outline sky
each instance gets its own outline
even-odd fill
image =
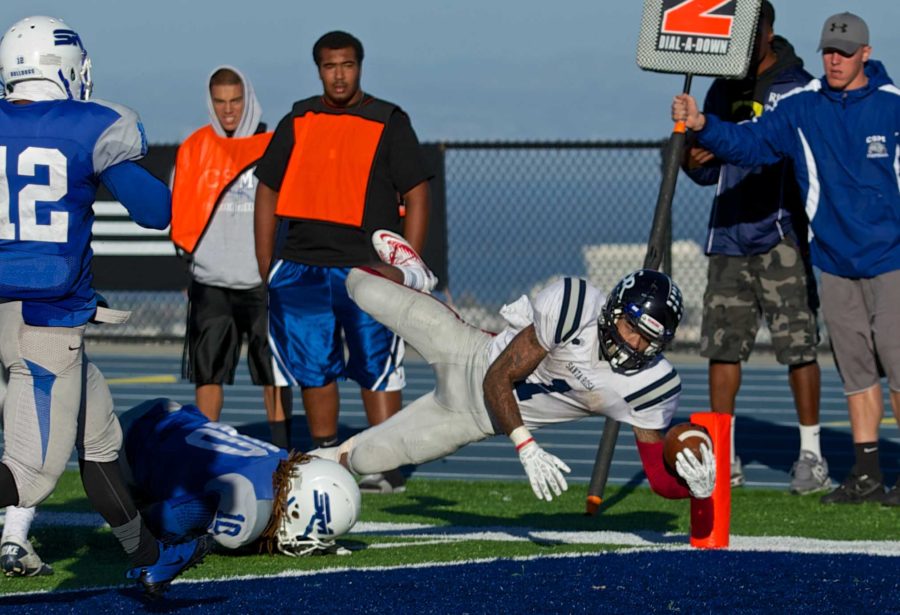
[[[241,69],[254,85],[263,110],[263,118],[272,128],[289,110],[293,101],[322,92],[310,51],[315,40],[328,30],[343,29],[359,37],[365,48],[362,81],[363,90],[400,105],[409,113],[421,141],[501,140],[661,139],[670,134],[669,103],[682,86],[683,76],[642,71],[635,60],[643,3],[639,0],[354,0],[311,2],[307,0],[256,0],[252,2],[192,0],[4,0],[0,5],[0,27],[3,31],[24,16],[39,14],[60,17],[80,34],[94,65],[95,96],[128,105],[140,113],[151,143],[177,143],[208,121],[205,84],[213,67],[229,63]],[[822,24],[829,15],[850,9],[869,24],[873,53],[900,82],[900,39],[896,35],[900,6],[896,0],[775,0],[775,31],[789,39],[814,76],[823,73],[817,47]],[[697,77],[691,91],[702,97],[711,80]]]

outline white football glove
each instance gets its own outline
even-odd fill
[[[711,450],[705,443],[701,443],[700,448],[702,460],[697,459],[696,455],[682,451],[678,452],[676,456],[676,473],[685,480],[692,496],[698,499],[704,499],[712,496],[716,478],[716,462]]]
[[[571,471],[569,467],[557,457],[543,450],[537,443],[532,440],[521,448],[518,452],[519,458],[528,476],[533,491],[536,497],[550,501],[554,498],[552,494],[558,496],[567,489],[567,483],[563,474]]]

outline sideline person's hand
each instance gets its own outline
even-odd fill
[[[684,121],[687,128],[696,131],[701,131],[705,125],[706,119],[704,115],[700,112],[695,99],[691,95],[682,93],[674,97],[671,112],[673,121]]]

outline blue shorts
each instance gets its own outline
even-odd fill
[[[350,378],[366,389],[377,391],[401,390],[406,384],[402,364],[404,350],[403,340],[359,308],[348,295],[345,283],[350,268],[313,266],[280,259],[272,269],[269,278],[269,344],[272,351],[276,385],[283,386],[320,387],[339,379]],[[345,361],[344,344],[350,357]]]

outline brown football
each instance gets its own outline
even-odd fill
[[[666,465],[673,473],[675,469],[675,462],[677,453],[686,449],[692,451],[697,458],[701,460],[700,444],[705,442],[712,450],[712,443],[707,429],[701,425],[685,422],[671,427],[665,434],[663,454]]]

